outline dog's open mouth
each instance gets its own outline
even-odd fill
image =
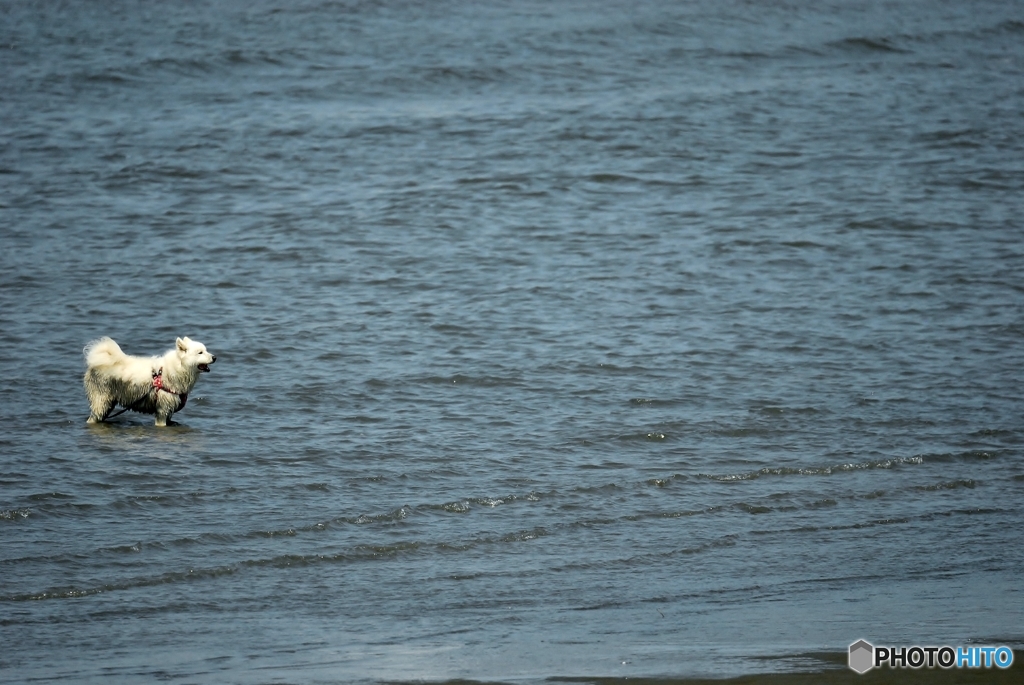
[[[208,364],[198,364],[197,367],[201,372],[210,372],[210,368]]]

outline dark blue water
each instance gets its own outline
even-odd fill
[[[332,683],[467,679],[536,682],[552,677],[716,675],[807,668],[806,653],[842,651],[860,637],[881,644],[1024,644],[1024,423],[1024,7],[997,2],[531,2],[0,3],[0,682]],[[219,358],[166,430],[134,413],[88,427],[81,348],[104,334],[133,354],[160,354],[184,334],[204,342]]]

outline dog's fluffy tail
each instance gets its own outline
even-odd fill
[[[103,337],[89,343],[83,351],[88,368],[106,367],[111,366],[124,359],[126,356],[116,342],[109,337]]]

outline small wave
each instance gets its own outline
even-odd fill
[[[0,521],[9,521],[16,522],[28,518],[31,512],[27,509],[12,509],[8,510],[0,510]]]
[[[711,540],[690,546],[665,550],[660,552],[629,556],[600,562],[600,568],[621,567],[630,568],[655,566],[667,560],[680,556],[689,557],[723,548],[734,547],[740,538],[738,534],[728,534]],[[593,568],[595,564],[591,561],[583,561],[569,563],[552,569],[559,572]]]
[[[980,450],[969,450],[971,451],[944,453],[930,453],[921,455],[920,458],[929,463],[934,463],[984,461],[988,461],[998,458],[1000,453]]]
[[[908,233],[926,231],[934,231],[938,228],[951,225],[939,222],[927,223],[908,219],[889,217],[875,217],[877,218],[851,220],[847,221],[844,227],[848,230],[865,230],[898,231]],[[874,398],[864,398],[870,400]]]
[[[209,73],[214,69],[214,65],[208,61],[200,59],[190,59],[168,58],[162,57],[146,60],[144,63],[144,68],[159,71],[169,71],[176,74],[183,75],[195,75]]]
[[[859,529],[881,525],[885,525],[904,524],[910,522],[911,519],[907,517],[896,517],[892,518],[882,518],[860,523],[853,524],[852,526],[844,526],[843,528]],[[835,527],[830,527],[830,529],[835,529]]]
[[[430,376],[422,377],[416,380],[423,383],[437,385],[476,387],[517,387],[521,385],[521,379],[511,377],[489,376],[474,376],[458,373],[450,376]]]
[[[526,495],[508,495],[500,497],[475,497],[452,501],[441,504],[432,504],[422,505],[422,509],[462,514],[470,512],[475,505],[492,509],[519,501],[539,501],[540,497],[537,493],[532,492]]]
[[[364,135],[387,137],[394,136],[414,136],[420,134],[420,131],[415,128],[390,124],[378,124],[364,127],[350,129],[345,136],[351,138],[358,138]]]
[[[118,554],[133,554],[140,553],[143,546],[143,542],[138,542],[131,545],[123,545],[105,548],[103,551]]]
[[[538,527],[533,529],[507,534],[499,538],[499,541],[504,543],[513,542],[521,542],[528,541],[544,537],[549,535],[548,531],[542,527]]]
[[[689,480],[689,477],[683,474],[676,473],[670,476],[659,478],[650,478],[645,481],[646,484],[660,488],[665,488],[676,482],[684,482]]]
[[[767,467],[754,471],[735,474],[697,474],[698,477],[716,481],[725,482],[751,480],[766,476],[827,476],[843,472],[877,469],[889,469],[906,464],[921,464],[925,461],[921,456],[895,458],[876,461],[853,463],[845,463],[821,467],[798,468],[794,467]]]
[[[91,596],[105,593],[216,578],[234,574],[245,568],[287,568],[308,566],[324,563],[345,563],[375,561],[428,550],[463,552],[483,545],[527,542],[551,535],[544,527],[537,527],[494,536],[487,536],[461,543],[426,543],[416,540],[403,541],[390,544],[361,544],[336,553],[286,554],[264,558],[248,559],[232,564],[209,568],[191,568],[185,571],[169,572],[153,576],[143,576],[112,583],[108,583],[87,587],[58,587],[39,592],[0,596],[0,599],[14,602],[71,599]],[[122,553],[139,551],[140,543],[118,550]]]
[[[1024,32],[1024,21],[1014,20],[1007,20],[997,24],[995,31],[999,33],[1019,34]]]
[[[966,190],[1015,190],[1014,185],[1008,183],[1000,182],[1007,177],[997,172],[988,174],[983,178],[965,178],[960,181],[960,187]]]
[[[27,593],[7,596],[6,600],[15,602],[81,598],[105,593],[139,588],[150,587],[179,582],[213,578],[235,573],[237,568],[225,566],[207,569],[201,569],[191,568],[186,571],[164,573],[157,576],[139,577],[115,583],[108,583],[90,587],[69,587],[55,588],[36,593]]]
[[[960,488],[965,488],[974,489],[978,483],[972,479],[958,479],[958,480],[942,482],[928,485],[915,486],[914,489],[921,491],[938,491],[955,489]]]
[[[493,83],[508,80],[511,73],[500,67],[483,68],[479,67],[447,66],[421,68],[419,72],[428,80],[432,82],[442,82],[449,81],[474,83],[472,84]]]
[[[817,414],[823,411],[818,408],[810,406],[791,406],[771,404],[764,404],[753,408],[750,411],[772,416],[782,416],[788,414]],[[804,247],[821,248],[826,248],[823,245],[809,241],[796,241],[794,242],[784,242],[783,245],[800,248]]]
[[[852,37],[837,41],[828,43],[828,47],[838,48],[846,51],[872,53],[870,52],[887,53],[895,53],[904,54],[912,51],[895,45],[891,39],[884,38]]]
[[[291,537],[297,534],[295,528],[286,528],[288,529],[278,530],[259,531],[249,534],[253,537],[271,538],[280,537]]]
[[[612,439],[619,442],[631,443],[636,442],[661,442],[671,440],[675,437],[671,433],[661,430],[645,430],[615,435],[604,439]],[[611,465],[614,467],[620,467],[624,465],[618,461]]]
[[[476,498],[471,501],[482,506],[493,508],[506,504],[522,501],[534,502],[539,501],[540,496],[532,492],[525,495],[509,495],[497,498],[487,497]]]
[[[382,514],[372,515],[360,515],[353,519],[335,519],[338,521],[344,521],[359,525],[363,525],[375,523],[394,523],[405,520],[411,514],[412,510],[410,506],[403,506]]]
[[[988,428],[984,429],[980,429],[970,434],[973,437],[998,438],[1008,438],[1016,436],[1016,432],[1012,430],[995,428]]]
[[[637,397],[629,400],[629,404],[645,407],[673,407],[685,404],[685,401],[681,399],[663,398],[657,398]]]
[[[715,431],[715,434],[724,437],[734,438],[761,437],[769,436],[775,433],[777,429],[773,427],[740,427],[738,428],[722,428]]]
[[[917,141],[941,148],[949,147],[962,148],[976,148],[981,147],[982,143],[979,139],[985,134],[982,130],[974,128],[965,128],[961,129],[940,129],[916,135]]]
[[[91,83],[110,84],[116,84],[116,85],[129,83],[138,79],[135,76],[121,72],[110,70],[100,72],[79,74],[78,78]]]
[[[639,182],[638,178],[632,176],[607,172],[605,173],[597,173],[587,176],[585,179],[595,183],[604,184],[633,183]]]
[[[265,64],[275,66],[279,66],[285,64],[285,60],[280,56],[263,50],[255,51],[245,51],[238,49],[223,50],[220,56],[223,62],[229,65],[260,65]],[[286,51],[281,54],[285,57],[290,57],[295,56]]]
[[[63,500],[68,500],[73,499],[73,496],[68,494],[57,492],[51,492],[49,493],[38,493],[30,495],[26,498],[32,501]]]

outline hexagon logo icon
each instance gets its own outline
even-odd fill
[[[848,662],[849,668],[860,674],[865,673],[873,667],[873,654],[874,650],[873,645],[864,640],[859,640],[849,646],[849,655]]]

